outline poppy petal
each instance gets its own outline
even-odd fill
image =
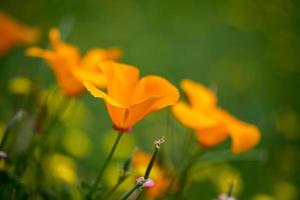
[[[260,138],[260,132],[256,126],[242,122],[239,123],[234,125],[230,127],[230,133],[232,140],[232,151],[235,153],[240,153],[248,150],[252,148],[259,142]]]
[[[130,106],[128,110],[129,111],[127,119],[126,118],[124,126],[127,128],[129,128],[136,124],[136,123],[142,119],[148,114],[151,112],[151,107],[161,99],[161,97],[152,97],[150,98],[149,98],[144,101],[134,105]]]
[[[97,65],[99,62],[105,60],[106,52],[105,50],[99,48],[95,48],[90,50],[83,56],[80,64],[82,68],[96,68],[100,71]]]
[[[179,121],[185,125],[190,128],[196,129],[203,128],[207,128],[216,126],[219,122],[218,120],[208,115],[203,112],[199,112],[191,107],[187,104],[183,102],[179,102],[172,107],[172,111],[175,116]]]
[[[141,78],[137,85],[134,92],[134,95],[131,101],[132,104],[135,104],[139,102],[144,101],[149,98],[156,97],[160,97],[155,104],[152,105],[150,110],[151,112],[165,107],[171,105],[173,105],[178,101],[179,97],[179,93],[176,87],[170,83],[170,82],[163,78],[158,76],[148,76]]]
[[[42,48],[35,47],[31,47],[27,49],[26,48],[25,54],[29,56],[43,58],[46,60],[48,60],[52,59],[53,55],[54,54],[50,51],[41,49]]]
[[[197,83],[189,79],[185,79],[181,81],[180,85],[186,94],[192,106],[198,109],[204,109],[209,108],[216,105],[217,100],[215,95],[214,92],[203,85],[199,83]]]
[[[139,76],[139,70],[135,67],[129,65],[117,63],[112,61],[106,61],[100,63],[99,66],[105,77],[107,81],[107,91],[109,96],[116,100],[121,104],[124,106],[128,106],[131,97],[137,82],[138,82]]]
[[[196,136],[198,141],[203,147],[210,148],[224,141],[228,136],[228,130],[226,126],[223,124],[221,123],[217,125],[212,127],[199,129],[195,132],[197,132]]]
[[[74,77],[82,82],[88,82],[92,84],[98,88],[104,88],[106,85],[106,80],[102,73],[100,71],[86,70],[74,70],[73,73]]]
[[[105,93],[90,83],[89,82],[85,82],[83,83],[87,90],[95,97],[99,98],[103,98],[105,101],[106,102],[110,105],[121,108],[126,108],[120,104],[114,99],[109,96]]]

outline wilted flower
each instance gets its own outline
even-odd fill
[[[8,50],[18,45],[23,44],[32,44],[37,41],[39,37],[39,33],[37,29],[35,28],[24,25],[12,18],[2,11],[0,11],[0,55],[1,55],[5,54]]]
[[[238,153],[249,150],[259,142],[260,138],[260,133],[256,126],[242,121],[236,118],[221,108],[217,106],[217,99],[213,91],[210,90],[204,86],[191,80],[186,79],[181,82],[181,86],[189,99],[190,105],[186,103],[182,102],[177,103],[172,109],[175,117],[185,125],[195,130],[198,141],[203,146],[209,148],[214,146],[224,141],[226,138],[231,137],[232,141],[232,150],[234,153]]]
[[[178,90],[172,84],[162,77],[156,76],[147,76],[139,79],[139,70],[135,67],[129,65],[117,63],[112,61],[108,61],[100,63],[100,68],[107,80],[107,93],[100,90],[91,82],[85,82],[85,86],[94,97],[103,98],[104,100],[115,129],[122,131],[129,132],[134,125],[150,113],[163,108],[167,106],[175,104],[179,97]]]
[[[35,47],[27,48],[26,54],[30,56],[43,58],[50,66],[54,73],[57,79],[59,85],[67,96],[71,96],[81,94],[84,90],[83,81],[88,81],[97,86],[98,87],[105,87],[106,81],[103,75],[97,66],[97,62],[108,60],[114,60],[119,59],[121,55],[121,51],[117,48],[112,48],[107,50],[96,48],[89,51],[82,57],[81,57],[78,49],[74,46],[70,44],[63,42],[60,38],[60,33],[58,29],[54,28],[50,30],[49,35],[50,43],[51,41],[52,50],[46,50]]]

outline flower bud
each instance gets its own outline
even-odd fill
[[[137,178],[136,182],[138,183],[140,183],[138,182],[143,183],[142,186],[142,187],[147,189],[150,188],[154,187],[155,186],[155,182],[151,179],[149,178],[145,180],[144,177],[141,177]]]
[[[236,200],[234,197],[230,196],[227,195],[227,194],[223,194],[219,196],[217,200]]]
[[[3,151],[0,151],[0,158],[6,158],[7,157],[7,153]]]

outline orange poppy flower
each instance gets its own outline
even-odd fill
[[[80,94],[84,91],[83,81],[88,81],[94,84],[98,87],[103,87],[106,85],[106,81],[103,75],[97,65],[98,62],[106,60],[114,60],[119,59],[121,55],[121,51],[117,48],[113,48],[106,50],[97,48],[89,50],[81,59],[80,55],[79,50],[74,46],[61,41],[60,37],[60,33],[58,29],[51,29],[49,33],[49,37],[53,50],[46,50],[35,47],[27,48],[26,54],[30,56],[43,58],[50,66],[54,72],[57,79],[59,85],[67,96],[72,96]]]
[[[165,169],[160,166],[156,164],[153,165],[151,172],[150,177],[154,182],[154,187],[150,188],[147,189],[147,196],[151,199],[156,199],[163,196],[167,191],[167,190],[171,183],[171,181],[170,177]],[[135,152],[133,157],[132,160],[132,169],[133,173],[137,178],[143,176],[147,168],[149,162],[151,158],[151,155],[145,152],[139,150]]]
[[[39,37],[39,33],[37,29],[22,24],[17,21],[6,14],[4,12],[0,11],[0,55],[1,55],[5,54],[8,50],[20,44],[32,44],[37,41]]]
[[[241,121],[217,106],[217,99],[214,92],[202,85],[187,79],[181,82],[181,86],[188,98],[190,105],[183,102],[178,102],[172,109],[173,113],[178,120],[188,127],[193,128],[196,132],[196,136],[200,144],[204,147],[210,148],[222,142],[230,136],[232,140],[232,150],[234,153],[238,153],[249,150],[259,142],[260,138],[260,133],[257,127],[251,124]]]
[[[97,88],[95,85],[90,82],[85,82],[84,84],[87,89],[94,97],[103,98],[114,126],[116,130],[128,132],[131,128],[134,125],[148,114],[152,112],[163,108],[167,106],[175,104],[179,97],[178,90],[172,84],[162,77],[156,76],[147,76],[139,79],[139,70],[135,67],[129,65],[117,63],[112,61],[99,63],[100,68],[107,80],[107,94]]]

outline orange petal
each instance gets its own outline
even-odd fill
[[[100,61],[104,61],[105,60],[106,52],[105,50],[99,48],[95,48],[90,50],[82,57],[81,62],[80,64],[82,68],[95,68],[99,69],[97,65]]]
[[[94,97],[99,98],[103,98],[107,103],[116,107],[125,108],[125,107],[121,105],[118,101],[112,98],[102,91],[95,87],[95,86],[88,82],[84,82],[84,85],[86,88]]]
[[[115,61],[120,59],[122,57],[122,53],[123,54],[121,49],[116,47],[112,47],[114,48],[110,48],[106,50],[106,52],[104,60],[115,60]]]
[[[216,97],[213,91],[201,84],[188,79],[184,79],[186,80],[182,80],[180,84],[182,88],[186,94],[192,106],[196,108],[203,109],[209,108],[215,106],[217,101]]]
[[[55,75],[59,85],[67,96],[72,96],[77,95],[84,91],[84,88],[81,82],[73,75],[72,71],[68,69],[68,64],[63,63],[59,55],[58,55],[54,52],[34,47],[32,47],[27,49],[25,53],[30,56],[39,57],[44,59],[50,66],[54,72]]]
[[[106,80],[104,76],[100,71],[86,70],[73,70],[73,73],[74,77],[82,82],[88,82],[92,84],[98,88],[104,88],[106,85]]]
[[[176,118],[182,123],[189,128],[198,129],[202,128],[202,129],[216,126],[219,122],[219,120],[218,120],[204,112],[199,112],[191,107],[187,104],[183,102],[179,102],[172,107],[172,111]]]
[[[158,76],[146,76],[139,80],[139,81],[134,91],[134,95],[131,100],[131,104],[136,104],[149,98],[155,97],[155,98],[159,97],[159,99],[156,103],[152,105],[150,110],[151,112],[165,107],[171,105],[173,105],[178,101],[179,97],[179,93],[176,87],[170,83],[170,82],[163,78]]]
[[[203,147],[210,148],[224,141],[228,136],[228,130],[226,126],[224,124],[220,123],[217,125],[212,127],[200,129],[197,130],[197,139],[198,141]]]
[[[3,54],[11,48],[12,48],[20,44],[26,43],[27,44],[31,44],[35,42],[39,39],[39,32],[37,29],[22,24],[5,13],[1,11],[0,12],[0,39],[1,37],[0,44],[0,55]]]
[[[55,52],[38,48],[36,47],[33,47],[29,48],[25,51],[26,55],[34,57],[42,58],[43,59],[48,63],[51,68],[55,73],[56,74],[64,74],[65,77],[68,74],[69,77],[71,75],[72,77],[69,66],[70,64],[66,58],[64,57],[63,57]],[[68,73],[65,72],[69,71],[68,72]]]
[[[31,47],[27,49],[26,48],[25,54],[28,56],[43,58],[43,59],[48,60],[52,59],[54,55],[53,52],[36,47]]]
[[[231,137],[232,141],[232,150],[234,153],[238,153],[249,150],[253,147],[259,142],[260,138],[260,133],[258,129],[253,125],[244,122],[238,119],[226,111],[221,108],[215,108],[212,113],[214,117],[218,118],[221,121],[228,127],[228,131]]]
[[[101,61],[118,60],[121,56],[121,51],[119,48],[103,49],[97,48],[95,48],[90,50],[83,56],[81,63],[82,66],[87,67],[92,67],[92,68],[96,67],[99,68],[96,65]]]
[[[48,35],[50,42],[53,48],[54,48],[59,45],[60,45],[61,41],[62,42],[60,38],[60,32],[58,28],[51,28]]]
[[[78,48],[73,45],[63,42],[60,38],[60,32],[58,29],[54,28],[52,28],[49,32],[49,38],[54,52],[60,57],[62,63],[63,62],[64,63],[64,67],[67,67],[65,66],[67,63],[69,68],[75,67],[79,65],[80,58],[80,54]]]
[[[150,113],[152,106],[158,102],[161,98],[162,97],[151,97],[137,104],[130,106],[128,110],[128,116],[126,120],[123,128],[129,128],[133,127],[136,123],[145,117],[146,115]]]
[[[62,62],[67,60],[61,58],[57,53],[49,50],[46,50],[35,47],[30,47],[32,48],[29,48],[25,51],[26,55],[34,57],[36,57],[44,59],[49,65],[56,75],[57,74],[61,73],[65,75],[66,75],[65,71],[69,71],[68,67],[68,63]]]
[[[67,96],[76,96],[80,94],[84,91],[84,88],[81,82],[80,82],[76,79],[73,76],[69,71],[62,70],[58,73],[55,73],[56,79],[58,80],[58,84]]]
[[[124,106],[128,106],[133,92],[139,78],[139,70],[135,67],[129,65],[117,63],[112,61],[107,61],[105,62],[100,62],[99,66],[105,77],[107,81],[107,87],[108,95],[110,96]]]
[[[240,153],[248,150],[252,148],[259,142],[260,138],[260,132],[256,126],[242,122],[240,122],[230,126],[229,129],[232,140],[232,151],[235,153]]]
[[[127,111],[128,113],[127,109],[120,104],[114,99],[109,96],[105,93],[97,88],[93,85],[87,82],[84,82],[84,85],[89,92],[95,97],[99,98],[103,98],[105,102],[108,112],[113,123],[116,127],[126,129],[132,127],[125,127],[124,122],[125,124],[125,120],[128,116]]]

